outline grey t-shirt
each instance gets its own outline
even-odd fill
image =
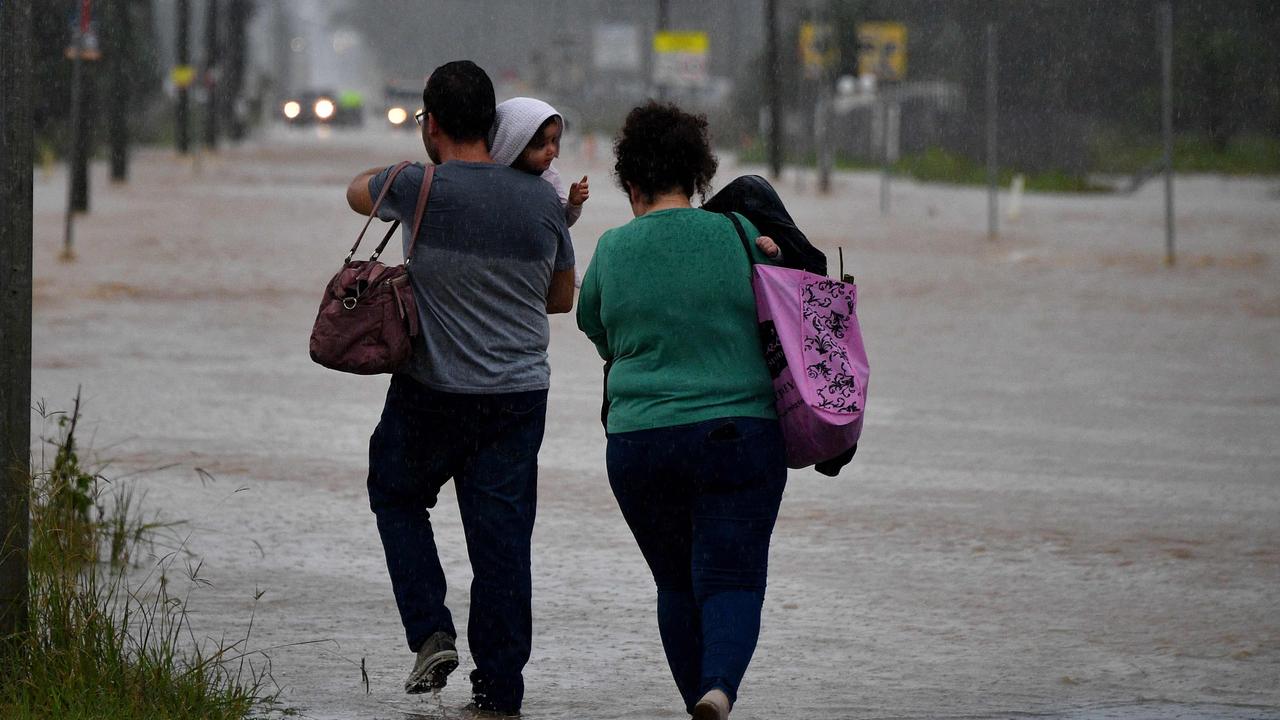
[[[548,389],[550,374],[547,356],[549,332],[546,304],[552,272],[573,269],[574,254],[563,211],[554,189],[540,177],[495,164],[451,161],[436,167],[427,209],[409,267],[422,328],[408,374],[429,388],[450,393],[487,394]],[[398,174],[378,212],[380,219],[402,221],[404,247],[408,248],[409,234],[424,173],[423,165],[413,164]],[[376,200],[390,171],[389,167],[370,180],[370,193]]]

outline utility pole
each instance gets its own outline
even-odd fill
[[[32,3],[0,0],[0,93],[0,207],[0,291],[0,371],[0,640],[26,629],[28,616],[28,587],[32,322],[33,172],[32,61]],[[7,650],[0,644],[0,656]]]
[[[246,62],[247,25],[251,11],[250,3],[246,0],[230,0],[228,11],[227,34],[229,58],[227,64],[227,74],[224,101],[229,138],[236,142],[245,138],[245,120],[236,106],[241,103],[244,81],[244,70]]]
[[[92,33],[92,0],[80,0],[78,7],[77,24],[73,32],[72,42],[67,51],[72,63],[72,92],[70,108],[70,146],[68,150],[68,200],[64,221],[64,240],[63,259],[70,260],[74,258],[74,214],[89,211],[89,182],[88,165],[93,133],[92,112],[85,107],[92,106],[92,92],[93,83],[88,81],[85,62],[100,58],[96,36]]]
[[[106,31],[107,47],[107,59],[112,101],[106,107],[110,153],[111,180],[118,183],[127,181],[130,141],[128,119],[132,82],[129,59],[133,44],[131,3],[124,0],[112,0],[107,3]]]
[[[998,236],[998,102],[997,31],[995,23],[988,23],[986,28],[987,46],[986,73],[986,133],[988,200],[988,239],[995,240]]]
[[[205,37],[206,41],[204,81],[206,86],[206,118],[204,130],[204,144],[209,151],[216,150],[219,132],[219,97],[221,90],[219,86],[220,81],[219,0],[206,0]]]
[[[765,61],[766,65],[765,72],[769,107],[768,148],[768,157],[772,176],[775,181],[781,179],[782,169],[782,111],[780,79],[777,0],[766,0],[765,8],[766,52]]]
[[[657,31],[660,33],[669,29],[669,0],[657,0]],[[665,83],[660,83],[657,88],[658,100],[666,100],[668,96],[668,90]]]
[[[1173,17],[1172,4],[1166,0],[1160,4],[1159,20],[1162,49],[1162,105],[1163,159],[1165,183],[1166,247],[1166,264],[1171,267],[1176,263],[1175,248],[1174,179],[1173,144]]]
[[[177,0],[176,15],[176,65],[173,72],[177,93],[177,98],[175,115],[176,129],[175,135],[177,151],[184,155],[190,153],[190,108],[189,87],[191,80],[189,33],[190,27],[190,0]]]
[[[71,141],[69,156],[70,168],[70,212],[84,213],[89,211],[90,182],[88,167],[94,144],[94,119],[93,115],[95,82],[88,61],[97,60],[100,56],[96,38],[93,33],[91,0],[79,0],[78,5],[78,23],[70,50],[72,62]]]

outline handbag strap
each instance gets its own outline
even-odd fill
[[[736,213],[726,211],[725,215],[730,219],[734,226],[741,242],[745,253],[746,253],[749,265],[749,274],[751,269],[757,263],[750,249],[750,246],[743,226],[738,218]]]
[[[358,235],[348,255],[344,261],[344,265],[349,264],[354,256],[379,208],[398,174],[406,167],[412,163],[408,161],[401,161],[392,168],[384,185],[370,212],[365,224]],[[389,230],[383,242],[393,233],[400,222],[396,221]]]
[[[415,248],[419,230],[426,211],[436,165],[426,165],[424,169],[424,175],[420,188],[408,247],[405,253],[405,266],[409,264],[413,252]],[[385,247],[395,228],[394,224],[389,233],[385,236],[370,259],[376,260]]]

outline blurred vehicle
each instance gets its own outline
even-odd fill
[[[358,92],[348,91],[339,94],[324,90],[314,90],[301,93],[283,103],[280,112],[288,125],[300,126],[325,124],[339,126],[362,126],[364,119],[363,99]]]
[[[384,89],[384,97],[386,108],[385,116],[388,123],[393,129],[415,130],[418,126],[414,119],[416,113],[420,112],[422,107],[422,88],[414,88],[404,84],[388,83]]]

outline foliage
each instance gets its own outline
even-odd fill
[[[921,152],[903,156],[893,167],[893,173],[923,182],[966,185],[987,185],[986,168],[962,155],[934,147]],[[1108,188],[1092,183],[1087,178],[1058,171],[1048,171],[1037,173],[1020,173],[1010,168],[1002,168],[998,174],[997,184],[1007,188],[1016,174],[1023,174],[1025,181],[1025,190],[1033,192],[1062,192],[1083,193],[1106,192]],[[882,166],[853,158],[837,156],[835,163],[836,168],[849,170],[878,171]],[[764,163],[766,159],[762,146],[754,143],[737,156],[741,163]],[[793,165],[816,166],[813,153],[789,156],[786,161]]]
[[[186,550],[162,532],[176,525],[142,518],[134,491],[85,469],[77,449],[77,427],[80,417],[78,396],[72,414],[41,415],[57,424],[58,437],[48,443],[55,449],[52,467],[45,467],[32,478],[29,621],[25,634],[0,640],[0,653],[12,653],[0,666],[0,717],[14,720],[111,718],[125,720],[149,718],[231,720],[272,711],[274,698],[265,694],[269,661],[246,650],[250,635],[232,643],[197,640],[188,621],[187,602],[191,591],[208,584],[200,575],[200,565],[185,564],[178,579],[185,579],[185,590],[178,591],[175,565]],[[151,558],[158,547],[165,552],[134,582],[143,550]]]
[[[1254,134],[1243,134],[1233,138],[1221,149],[1211,138],[1198,135],[1183,135],[1176,138],[1174,145],[1174,168],[1182,172],[1211,173],[1233,175],[1280,175],[1280,138]],[[1100,173],[1134,174],[1159,168],[1164,151],[1153,138],[1102,134],[1095,138],[1092,164]]]

